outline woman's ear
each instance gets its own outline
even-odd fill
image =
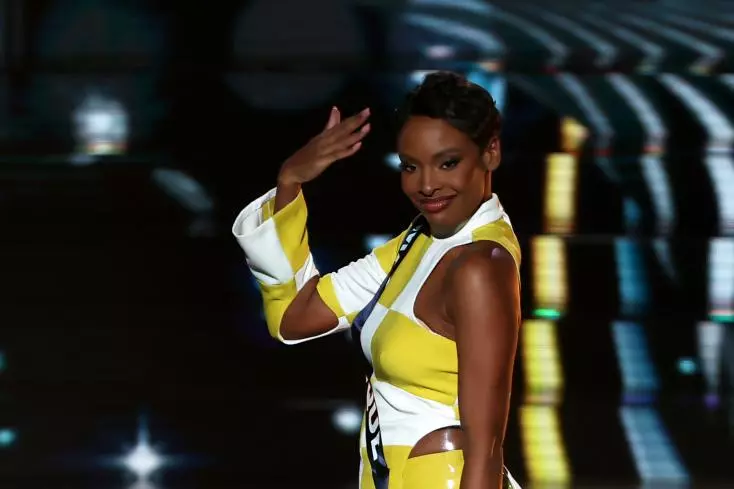
[[[501,145],[499,137],[494,136],[489,142],[483,154],[483,163],[485,167],[488,171],[492,171],[496,170],[499,166],[501,161]]]

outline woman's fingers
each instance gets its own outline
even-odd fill
[[[342,121],[324,133],[324,141],[327,146],[329,146],[338,140],[352,133],[365,123],[369,117],[370,113],[368,108],[357,114]]]
[[[325,127],[324,132],[329,130],[336,126],[336,125],[340,123],[341,116],[339,111],[337,107],[332,107],[331,112],[330,110],[329,118]]]
[[[371,126],[368,122],[355,132],[344,136],[339,139],[334,141],[324,148],[324,152],[329,155],[337,153],[351,147],[362,140],[370,132]]]
[[[332,155],[333,161],[335,161],[346,158],[356,153],[360,149],[362,145],[362,141],[360,141],[346,148],[336,152]]]

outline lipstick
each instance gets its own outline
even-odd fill
[[[454,197],[453,196],[449,197],[441,197],[429,199],[421,199],[419,203],[422,210],[429,213],[437,213],[442,211],[448,207],[452,201]]]

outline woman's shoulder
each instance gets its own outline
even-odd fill
[[[517,263],[514,255],[503,244],[490,240],[480,240],[458,247],[455,251],[450,265],[447,271],[446,282],[450,288],[471,289],[475,287],[477,292],[486,288],[494,290],[495,284],[509,284],[519,277]]]
[[[511,225],[503,219],[498,220],[481,226],[472,231],[472,242],[464,247],[468,249],[479,250],[491,250],[499,247],[505,250],[513,259],[519,268],[522,256],[520,244],[514,231]],[[493,254],[488,252],[489,255]]]

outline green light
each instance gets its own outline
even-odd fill
[[[537,317],[549,319],[557,319],[561,317],[561,312],[557,310],[548,308],[539,308],[534,310],[533,315]]]
[[[710,320],[715,322],[722,323],[734,323],[734,315],[728,314],[714,314],[710,315]]]

